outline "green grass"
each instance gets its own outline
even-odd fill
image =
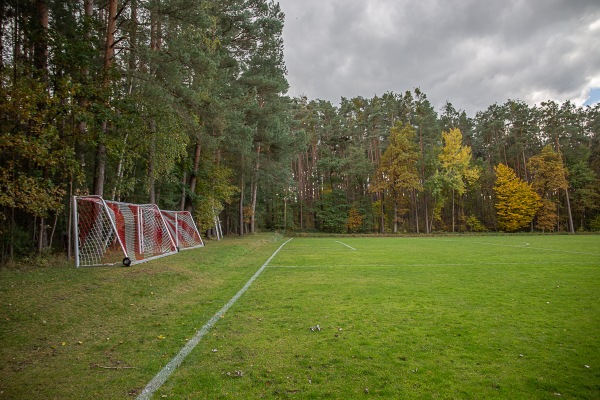
[[[517,235],[378,238],[294,238],[271,262],[269,266],[156,393],[155,398],[219,399],[258,398],[346,399],[350,398],[529,399],[594,399],[600,397],[600,236],[537,236]],[[125,398],[136,395],[180,349],[248,280],[283,241],[271,234],[209,243],[206,247],[129,268],[75,269],[71,267],[0,271],[0,398]],[[310,330],[318,324],[322,330]]]

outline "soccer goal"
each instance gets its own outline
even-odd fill
[[[176,247],[180,250],[185,250],[205,246],[190,212],[186,211],[172,211],[160,210],[171,234],[175,241]]]
[[[100,266],[121,264],[128,266],[176,253],[177,249],[175,242],[158,207],[153,204],[146,204],[142,205],[111,201],[107,201],[99,196],[75,196],[73,202],[75,249],[75,262],[77,267],[84,266]]]

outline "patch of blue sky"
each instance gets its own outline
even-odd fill
[[[599,102],[600,102],[600,88],[591,88],[589,92],[589,96],[587,100],[585,101],[584,106],[591,106]]]

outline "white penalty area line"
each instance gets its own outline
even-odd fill
[[[357,249],[352,247],[353,246],[350,246],[347,244],[340,241],[335,241],[335,242],[343,245],[349,248],[354,251],[358,250]]]
[[[289,239],[276,250],[262,266],[232,298],[218,311],[213,316],[186,344],[174,358],[152,379],[138,396],[137,399],[142,400],[150,399],[153,395],[164,383],[195,347],[214,325],[245,292],[260,275],[282,248],[293,239]]]

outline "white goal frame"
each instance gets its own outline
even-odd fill
[[[177,211],[161,210],[162,215],[171,234],[175,241],[175,244],[178,250],[187,250],[205,246],[204,243],[198,230],[191,213],[188,211]]]
[[[103,200],[101,196],[73,196],[74,238],[75,267],[86,266],[108,266],[121,264],[128,266],[177,253],[177,247],[160,210],[156,204],[135,204]]]

